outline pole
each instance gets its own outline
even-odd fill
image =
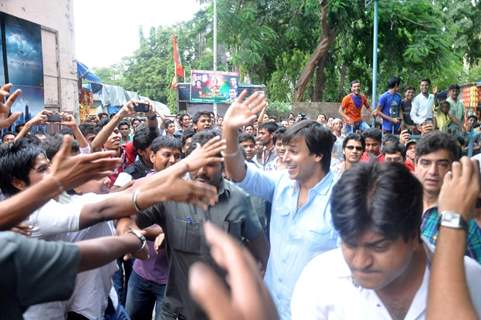
[[[217,7],[216,0],[213,0],[213,69],[215,73],[217,70]],[[217,118],[217,104],[214,99],[213,108],[213,112],[216,120]]]
[[[373,34],[373,58],[372,81],[372,107],[374,111],[377,106],[376,102],[377,96],[377,65],[378,65],[377,61],[378,35],[378,1],[380,0],[374,0],[374,24],[373,29],[374,27]]]

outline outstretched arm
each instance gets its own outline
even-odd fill
[[[256,92],[247,98],[246,97],[247,93],[244,90],[239,97],[234,101],[227,111],[224,117],[223,128],[223,135],[226,142],[226,149],[224,155],[224,160],[226,173],[232,180],[238,182],[244,179],[246,171],[243,155],[240,151],[238,144],[238,130],[256,119],[256,114],[262,110],[267,104],[266,96],[262,93]]]

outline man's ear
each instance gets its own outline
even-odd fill
[[[321,162],[323,158],[324,155],[322,154],[318,155],[315,155],[315,158],[314,158],[316,162]]]
[[[27,184],[23,181],[19,179],[14,177],[12,180],[11,184],[17,189],[21,191],[25,190],[27,188]]]

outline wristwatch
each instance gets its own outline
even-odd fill
[[[137,251],[143,250],[146,245],[146,239],[144,235],[140,232],[140,230],[135,229],[131,229],[127,232],[132,234],[138,238],[141,244],[141,246]]]
[[[443,211],[439,214],[441,214],[441,218],[440,225],[445,227],[457,229],[464,229],[467,233],[468,229],[468,226],[466,222],[461,214],[453,211]]]

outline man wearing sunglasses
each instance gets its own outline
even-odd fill
[[[359,162],[363,153],[365,149],[365,142],[363,137],[359,134],[351,133],[344,139],[343,144],[343,149],[342,147],[343,152],[344,160],[331,168],[334,174],[338,175],[338,176],[342,175],[345,171],[349,170],[353,165]]]
[[[421,230],[422,236],[425,240],[434,245],[438,236],[440,223],[450,219],[449,215],[440,214],[438,208],[438,200],[444,177],[447,172],[451,171],[452,163],[459,160],[461,156],[461,148],[453,136],[448,134],[439,132],[432,132],[422,137],[417,144],[416,149],[416,162],[415,175],[419,179],[423,186],[423,210]],[[472,219],[467,221],[459,221],[467,231],[467,242],[466,255],[472,258],[481,264],[481,229],[476,220]]]

